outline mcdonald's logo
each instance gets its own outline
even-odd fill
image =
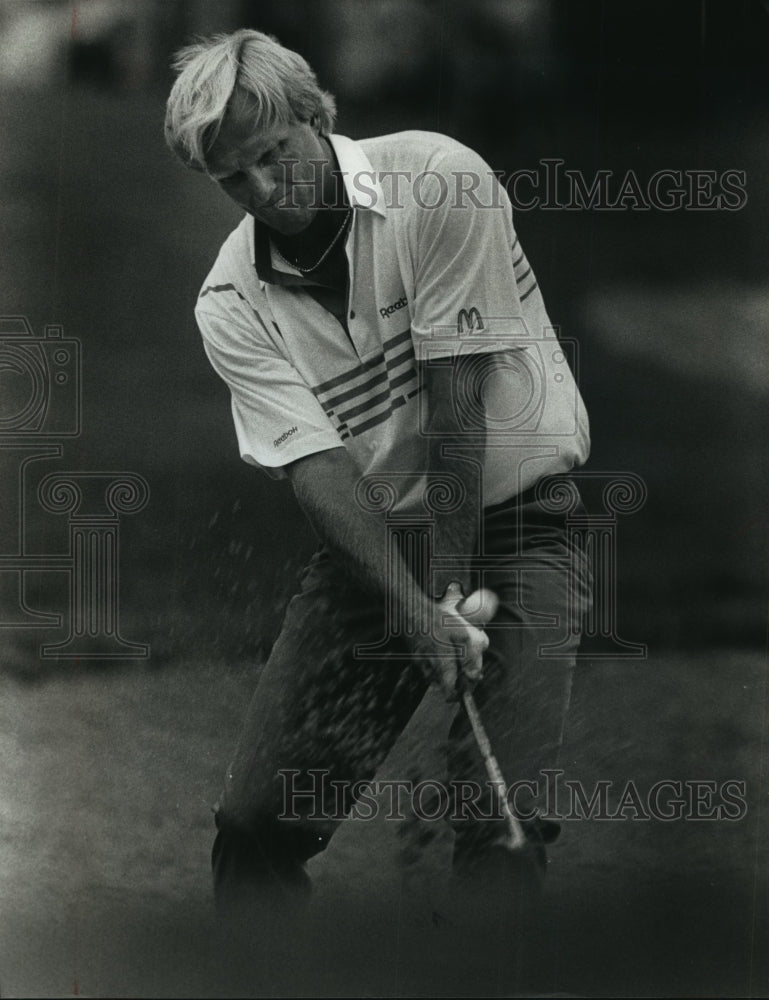
[[[468,310],[464,309],[460,310],[457,316],[457,333],[461,334],[465,332],[479,331],[484,330],[484,323],[479,311],[476,307],[472,307]]]

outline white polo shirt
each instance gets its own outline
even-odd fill
[[[572,373],[572,344],[559,340],[547,316],[539,288],[514,231],[510,201],[488,165],[470,149],[441,134],[411,131],[356,142],[339,135],[330,136],[354,213],[344,245],[350,271],[345,327],[300,284],[284,284],[295,271],[272,249],[271,265],[256,271],[254,218],[247,215],[225,242],[198,298],[196,316],[210,362],[230,388],[234,421],[241,458],[278,477],[284,466],[306,455],[344,445],[362,474],[381,473],[397,490],[399,510],[420,509],[427,458],[427,406],[416,360],[437,365],[457,355],[474,355],[454,393],[461,425],[467,429],[467,453],[482,463],[483,505],[498,503],[533,485],[543,475],[566,471],[586,460],[590,448],[587,416]],[[485,452],[478,456],[478,421],[485,420]],[[275,284],[273,270],[287,276]]]

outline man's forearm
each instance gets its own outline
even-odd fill
[[[349,570],[365,588],[385,595],[398,612],[407,631],[419,630],[431,613],[432,603],[419,586],[410,568],[395,547],[388,548],[385,517],[365,510],[355,501],[359,474],[345,449],[333,449],[298,460],[288,470],[298,501],[322,541],[341,556]]]
[[[471,576],[467,558],[477,551],[482,511],[481,474],[485,440],[485,427],[473,426],[471,437],[461,425],[458,418],[452,369],[439,367],[427,375],[429,416],[428,427],[428,481],[446,475],[456,477],[461,483],[465,499],[450,512],[435,514],[434,526],[433,565],[429,587],[433,596],[441,596],[450,582],[459,582],[466,596],[471,590]]]
[[[464,489],[464,500],[454,511],[435,515],[434,530],[433,563],[430,586],[434,597],[442,595],[450,582],[459,582],[466,596],[470,591],[472,584],[468,557],[476,551],[478,535],[480,529],[481,497],[479,485],[479,468],[473,460],[468,460],[466,442],[464,453],[453,448],[454,441],[450,437],[442,440],[443,448],[437,443],[431,455],[428,478],[444,472],[459,477]]]

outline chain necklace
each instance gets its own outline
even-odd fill
[[[352,207],[349,207],[338,230],[328,246],[315,263],[309,266],[300,266],[297,262],[288,260],[273,241],[273,245],[280,259],[286,264],[303,274],[309,273],[317,269],[327,258],[345,230],[352,214]]]

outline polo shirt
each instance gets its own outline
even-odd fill
[[[468,360],[455,368],[454,407],[467,442],[462,450],[480,469],[483,505],[497,504],[530,487],[544,475],[564,472],[587,460],[590,426],[572,371],[573,345],[558,337],[546,313],[539,285],[514,232],[510,199],[489,166],[476,153],[447,136],[411,130],[356,142],[339,134],[330,137],[353,213],[345,240],[349,288],[343,324],[307,290],[301,274],[255,236],[255,220],[248,214],[225,242],[201,290],[195,314],[211,364],[229,387],[240,457],[276,477],[285,476],[284,466],[314,452],[345,446],[362,475],[378,474],[393,487],[397,510],[422,510],[429,441],[428,403],[418,364],[444,366],[460,355]],[[481,427],[486,444],[479,452]]]

